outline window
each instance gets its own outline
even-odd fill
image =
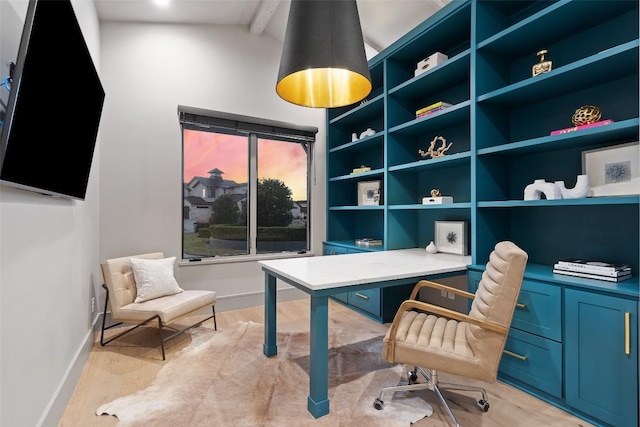
[[[312,147],[318,128],[180,106],[178,110],[182,133],[183,153],[183,203],[182,246],[183,258],[242,257],[276,253],[309,251],[310,247],[310,171]]]

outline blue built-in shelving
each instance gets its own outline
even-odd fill
[[[327,111],[327,246],[348,251],[374,250],[355,246],[356,237],[382,238],[384,250],[424,247],[434,239],[434,221],[467,221],[475,281],[498,240],[512,240],[530,254],[525,296],[546,295],[555,300],[556,334],[543,337],[537,329],[514,331],[511,344],[540,353],[542,344],[554,349],[548,363],[560,363],[559,373],[539,377],[552,382],[543,384],[517,362],[509,361],[501,375],[511,383],[597,425],[638,425],[637,313],[640,266],[640,196],[635,194],[553,200],[523,201],[524,188],[535,180],[563,181],[570,189],[583,172],[583,152],[639,142],[639,1],[594,1],[572,0],[541,1],[455,0],[369,61],[374,89],[366,102]],[[634,278],[625,285],[553,275],[553,264],[561,258],[578,258],[630,264]],[[620,356],[587,332],[567,313],[587,313],[591,310],[618,335],[629,338],[632,353]],[[577,108],[593,104],[611,124],[552,136],[551,131],[572,127],[572,116]],[[380,180],[382,195],[380,206],[357,206],[358,182]],[[629,407],[617,406],[615,398],[596,399],[580,386],[593,383],[603,387],[610,397],[622,390],[634,392],[617,401],[636,402]],[[419,154],[437,136],[452,144],[444,157],[432,159]],[[576,346],[588,353],[600,348],[598,373],[574,359]],[[417,63],[437,51],[449,56],[446,62],[415,76]],[[540,50],[548,50],[545,59],[553,62],[551,71],[533,77],[532,70]],[[424,205],[420,202],[435,188],[455,201],[451,204]],[[416,119],[416,110],[439,101],[450,103],[451,107]],[[636,368],[622,376],[610,366],[628,366],[635,361]],[[351,133],[359,134],[369,128],[376,134],[352,142]],[[364,165],[372,169],[356,176],[350,171]],[[619,313],[635,318],[627,329]],[[605,305],[596,309],[590,305],[599,296]],[[578,341],[565,336],[580,333]],[[598,321],[583,321],[591,327]],[[629,303],[637,309],[628,312]]]

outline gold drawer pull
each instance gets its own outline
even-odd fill
[[[526,304],[518,303],[516,303],[516,307],[520,309],[526,309]]]
[[[369,298],[369,297],[363,294],[356,292],[355,294],[356,296],[365,300],[368,300]]]
[[[512,357],[516,358],[520,360],[525,361],[527,360],[527,357],[525,356],[520,355],[507,350],[503,350],[503,353]]]
[[[630,353],[630,313],[626,311],[625,316],[625,354],[629,355]]]

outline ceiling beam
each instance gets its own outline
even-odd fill
[[[261,35],[271,19],[281,0],[262,0],[259,5],[255,15],[250,23],[249,30],[251,34],[259,36]]]
[[[380,53],[382,50],[382,48],[378,45],[370,40],[365,36],[364,37],[363,36],[364,40],[365,47],[368,47],[373,50],[377,53]]]

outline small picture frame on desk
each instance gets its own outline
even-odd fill
[[[364,181],[358,182],[358,206],[365,206],[380,205],[380,179],[375,181]]]
[[[586,151],[582,153],[583,174],[587,175],[590,188],[589,197],[635,195],[640,194],[640,153],[639,142],[635,142]]]
[[[435,243],[438,252],[455,254],[464,256],[468,255],[468,244],[467,223],[464,221],[435,221]]]

